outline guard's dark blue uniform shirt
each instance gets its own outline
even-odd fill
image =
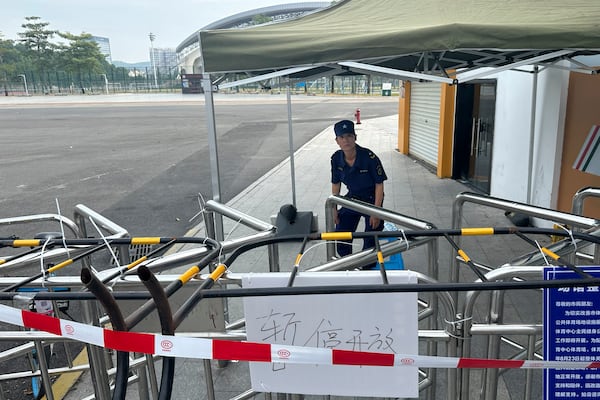
[[[342,150],[336,151],[331,158],[331,169],[332,175],[331,180],[332,184],[343,183],[348,189],[347,196],[353,198],[374,204],[375,185],[379,183],[383,183],[387,178],[381,162],[377,156],[369,149],[356,145],[356,158],[352,168],[344,161],[344,154]]]

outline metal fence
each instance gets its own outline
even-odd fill
[[[345,95],[343,94],[362,95],[387,96],[398,95],[402,89],[402,80],[385,78],[379,76],[361,75],[338,75],[305,80],[295,79],[291,84],[291,91],[295,94],[312,94],[317,95],[332,94]],[[227,89],[231,92],[247,93],[252,92],[264,92],[281,93],[285,92],[288,83],[286,77],[278,77],[267,81],[237,86]],[[230,74],[223,82],[231,82],[248,78],[248,76],[239,74]]]
[[[27,71],[12,77],[8,77],[2,83],[2,91],[5,96],[50,95],[95,94],[130,93],[142,92],[146,93],[155,92],[176,92],[181,90],[181,81],[177,66],[160,68],[154,76],[152,68],[119,68],[103,73],[84,71],[80,73],[74,73],[56,70],[43,72]]]
[[[178,66],[158,68],[155,76],[152,67],[140,68],[116,68],[105,73],[86,71],[74,73],[57,70],[49,70],[44,72],[30,71],[0,79],[0,91],[5,96],[100,94],[182,92],[182,81]],[[296,80],[292,85],[292,92],[296,94],[342,94],[385,96],[397,95],[401,89],[401,80],[365,75],[324,77],[310,80]],[[264,82],[245,85],[225,90],[229,92],[251,93],[264,92],[277,93],[284,90],[287,84],[281,77]],[[224,82],[246,78],[247,76],[233,74],[225,78]]]

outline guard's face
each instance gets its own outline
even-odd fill
[[[357,135],[351,134],[342,134],[344,135],[336,136],[336,141],[339,146],[342,150],[347,150],[351,149],[355,146],[356,136]]]

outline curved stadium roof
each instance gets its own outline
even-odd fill
[[[199,31],[220,29],[239,28],[250,26],[254,17],[260,15],[271,17],[276,21],[281,20],[288,20],[327,7],[331,5],[331,1],[322,2],[302,2],[277,5],[255,9],[232,15],[209,24],[203,27],[189,36],[176,47],[176,52],[179,53],[189,46],[197,44]]]

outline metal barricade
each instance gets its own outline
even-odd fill
[[[452,229],[459,229],[462,227],[463,215],[463,208],[466,203],[470,203],[502,210],[521,213],[528,216],[542,219],[548,221],[566,224],[575,228],[586,229],[592,229],[600,227],[600,221],[594,219],[540,207],[493,197],[466,192],[457,195],[453,204],[452,217]],[[458,265],[459,261],[456,257],[452,257],[450,268],[450,282],[459,282]],[[571,253],[573,249],[570,242],[563,241],[563,243],[558,244],[553,247],[548,247],[555,252],[554,247],[562,247],[561,254]],[[530,260],[531,263],[542,261],[538,258],[535,260]],[[460,236],[456,240],[457,244],[460,245]],[[513,260],[513,264],[518,263]],[[534,258],[536,254],[532,254]]]
[[[204,216],[208,237],[216,238],[216,234],[213,213],[218,213],[257,231],[257,234],[248,236],[237,240],[223,241],[223,252],[227,253],[240,246],[262,240],[271,237],[275,236],[275,226],[262,221],[256,218],[213,200],[209,200],[206,204]],[[269,271],[274,272],[279,271],[279,259],[277,245],[268,245],[269,259]]]
[[[531,359],[539,357],[541,326],[538,321],[507,324],[504,319],[505,293],[501,291],[490,292],[490,303],[483,306],[485,317],[482,321],[476,320],[476,305],[482,291],[468,292],[462,300],[464,308],[458,305],[458,292],[432,291],[418,295],[419,348],[430,356],[469,357],[475,352],[472,342],[476,337],[486,340],[481,358],[499,358],[502,349],[510,348],[514,353],[509,357],[515,359]],[[258,232],[218,242],[219,254],[208,264],[212,271],[225,255],[231,254],[247,245],[268,243],[269,272],[279,272],[279,248],[270,241],[276,237],[275,226],[214,201],[208,201],[204,210],[208,237],[215,237],[213,213],[217,213]],[[229,321],[228,307],[220,297],[198,307],[178,332],[189,336],[240,340],[245,338],[244,320]],[[463,204],[468,202],[509,211],[521,212],[535,217],[568,224],[600,236],[600,223],[593,219],[469,193],[458,195],[453,208],[453,229],[460,228]],[[419,370],[419,389],[423,397],[431,400],[444,396],[450,400],[469,398],[469,388],[473,378],[472,372],[450,368],[445,371],[446,394],[440,395],[440,374],[435,367]],[[332,206],[340,205],[392,222],[403,228],[419,230],[435,230],[433,224],[364,203],[331,195],[326,204],[326,229],[333,231]],[[416,272],[419,284],[439,284],[438,269],[439,256],[437,236],[426,236],[405,241],[395,240],[381,244],[381,253],[386,256],[426,246],[427,267],[424,273]],[[182,247],[176,252],[145,261],[144,266],[154,273],[167,272],[158,276],[159,283],[165,285],[176,280],[178,276],[167,273],[212,254],[209,247],[201,245],[189,248]],[[90,356],[89,368],[92,375],[94,396],[99,399],[108,399],[111,393],[112,359],[104,349],[89,345],[88,349]],[[154,371],[155,357],[134,354],[130,366],[137,371],[128,381],[138,381],[140,398],[155,398],[159,386]],[[110,238],[129,237],[125,229],[82,205],[77,205],[74,226],[80,237],[87,237],[89,219]],[[328,271],[353,269],[375,261],[376,255],[373,250],[362,251],[339,259],[332,259],[332,242],[327,242],[327,253],[324,260],[306,271]],[[541,273],[541,267],[511,267],[505,264],[487,272],[486,278],[490,280],[507,280],[517,278],[538,277]],[[21,355],[30,351],[41,341],[54,340],[43,334],[27,338],[25,332],[6,334],[6,340],[22,340],[29,343],[15,347],[9,352],[0,352],[0,359]],[[94,301],[84,300],[83,304],[82,319],[85,324],[102,326],[109,320]],[[498,378],[504,371],[486,370],[481,376],[483,399],[495,400],[498,390]],[[114,291],[143,293],[142,281],[136,276],[125,274],[115,280]],[[63,286],[75,290],[83,288],[79,277],[57,276],[42,279],[49,288]],[[208,399],[215,399],[210,360],[205,360],[204,365]],[[46,377],[67,370],[80,370],[86,367],[45,368],[41,365],[40,371],[26,375],[40,374]],[[126,315],[135,313],[139,305],[132,300],[118,300],[118,307]],[[532,372],[525,372],[524,399],[532,398],[534,377]],[[144,332],[161,332],[156,318],[150,318],[137,328]],[[222,288],[239,284],[242,274],[230,273],[222,281]],[[552,245],[555,250],[567,255],[573,249],[572,243],[566,240]],[[183,291],[172,299],[175,305],[181,305],[190,296],[190,292]],[[18,282],[20,278],[4,278],[0,279],[0,290]],[[459,281],[456,265],[460,261],[454,257],[450,272],[453,282]],[[524,263],[536,263],[536,253],[517,258]],[[206,280],[205,278],[191,280],[190,290],[196,289]],[[256,394],[249,390],[235,398],[248,398]],[[98,274],[99,278],[112,274],[115,270],[109,269]],[[12,379],[17,376],[2,375],[0,380]],[[125,264],[130,261],[127,256],[120,261]],[[121,255],[129,255],[129,250],[122,250]],[[39,285],[42,280],[37,280],[30,286]],[[81,264],[88,266],[89,262],[84,259]]]
[[[398,213],[360,201],[348,199],[344,197],[335,195],[330,195],[326,201],[325,207],[326,229],[329,233],[335,230],[335,225],[333,219],[333,207],[340,206],[368,215],[377,217],[385,221],[388,221],[405,228],[425,230],[435,229],[434,225],[426,221],[421,220]],[[437,280],[439,278],[438,273],[438,244],[436,238],[425,238],[415,242],[408,243],[392,242],[382,246],[382,253],[386,256],[400,252],[404,250],[422,245],[427,245],[428,270],[427,274]],[[357,266],[365,265],[376,261],[376,254],[371,250],[367,250],[343,258],[352,265]],[[335,255],[335,243],[327,243],[327,260],[332,260]],[[339,264],[343,265],[344,261]]]
[[[93,224],[94,228],[102,228],[104,232],[96,232],[101,235],[106,235],[106,239],[128,237],[129,235],[128,231],[124,228],[86,206],[81,204],[75,205],[74,215],[74,219],[79,229],[81,238],[88,237],[88,223]],[[129,246],[121,246],[119,250],[119,261],[124,264],[129,263]]]
[[[426,329],[419,329],[419,341],[424,344],[428,355],[433,356],[443,356],[452,357],[456,356],[458,331],[457,325],[453,323],[457,315],[456,306],[449,292],[433,292],[427,301],[423,297],[419,298],[419,321],[425,321]],[[424,398],[432,400],[437,398],[438,382],[437,376],[439,372],[435,369],[430,368],[421,370],[421,379],[419,383],[420,392],[425,393]],[[452,400],[457,390],[457,371],[453,369],[446,369],[447,399]],[[419,283],[426,284],[437,283],[437,281],[421,273],[417,273]],[[440,345],[445,345],[444,350],[440,350]]]
[[[455,332],[448,332],[456,326],[443,323],[441,329],[438,321],[453,321],[456,317],[456,308],[448,293],[433,293],[428,299],[419,298],[419,318],[424,329],[419,329],[419,338],[427,350],[427,354],[435,355],[439,354],[441,344],[445,345],[442,353],[446,355],[454,355],[456,350],[455,337]],[[274,227],[229,207],[212,200],[207,202],[205,209],[210,213],[216,212],[253,229],[261,231],[257,234],[223,242],[223,254],[243,245],[275,236]],[[386,220],[405,227],[419,229],[434,229],[433,224],[369,205],[336,196],[330,196],[331,202],[326,205],[326,220],[329,224],[331,214],[328,210],[333,202],[370,214],[376,215]],[[437,270],[437,239],[429,237],[410,241],[409,245],[400,241],[392,241],[381,245],[382,254],[386,256],[418,247],[422,245],[427,245],[428,251],[428,273],[432,275],[418,274],[419,283],[431,283],[436,282]],[[375,256],[371,250],[350,255],[341,259],[334,259],[330,257],[318,266],[308,269],[311,272],[353,269],[373,260]],[[426,398],[433,399],[436,395],[437,378],[435,369],[429,369],[421,372],[420,389],[426,393]],[[456,370],[447,370],[447,377],[450,388],[447,394],[456,393],[455,384]],[[272,256],[274,252],[270,247],[270,271],[279,271],[278,259],[274,260]],[[222,280],[224,285],[235,284],[235,278],[238,274],[228,274],[228,279]],[[212,216],[204,214],[207,225],[207,231],[211,236]],[[244,325],[244,320],[234,321],[230,326],[240,327]],[[250,391],[242,395],[245,398],[257,394]],[[440,298],[442,311],[440,313]]]
[[[76,223],[80,231],[81,237],[87,237],[88,233],[87,222],[93,224],[95,228],[102,228],[108,235],[108,237],[126,237],[130,235],[127,230],[98,213],[84,205],[80,204],[75,206],[74,217]],[[104,350],[95,346],[87,345],[88,356],[90,360],[90,372],[93,378],[92,380],[95,390],[96,396],[101,399],[106,398],[110,395],[108,369],[107,360],[111,360],[104,355]],[[101,315],[100,309],[91,302],[83,302],[83,310],[84,322],[93,325],[97,325]],[[129,262],[129,246],[124,245],[119,247],[119,258],[121,263],[126,264]],[[82,262],[84,266],[89,267],[91,263],[87,257]],[[144,385],[139,385],[143,394],[145,391]],[[103,232],[97,232],[99,235]]]
[[[94,398],[99,399],[110,399],[110,377],[115,375],[115,369],[106,364],[106,349],[89,346],[98,349],[99,360],[89,357],[89,364],[73,366],[71,359],[69,365],[56,368],[40,368],[40,372],[23,372],[0,375],[0,382],[12,379],[18,379],[41,375],[49,377],[65,373],[89,370],[92,375],[92,381],[99,378],[106,379],[105,386],[94,382]],[[181,329],[188,335],[195,337],[206,337],[239,340],[246,337],[238,333],[226,334],[222,310],[218,299],[208,299],[187,318]],[[70,341],[67,337],[58,337],[49,333],[24,331],[5,331],[0,333],[0,341],[19,342],[27,341],[28,343],[14,347],[9,351],[0,353],[0,362],[22,356],[33,349],[36,343],[46,343]],[[156,379],[153,375],[149,375],[150,382],[146,382],[141,374],[145,374],[151,370],[150,364],[156,360],[144,356],[135,355],[131,363],[131,369],[138,372],[130,379],[130,383],[143,380],[139,386],[146,385],[157,388]],[[72,293],[81,290],[82,283],[79,277],[52,277],[45,280],[45,286],[51,290],[55,288],[68,288]],[[129,276],[124,279],[119,279],[113,288],[115,293],[136,291],[141,288],[141,284],[137,276]],[[196,289],[202,284],[202,280],[193,280],[179,293],[171,297],[171,302],[174,307],[178,307],[188,298],[190,293]],[[157,319],[153,317],[144,319],[140,326],[135,330],[147,332],[160,332],[160,327]],[[139,306],[139,300],[121,300],[118,305],[126,315]],[[0,277],[0,289],[11,285],[19,281],[21,277]],[[84,323],[96,326],[105,326],[109,321],[100,313],[96,313],[96,320]],[[178,275],[158,275],[159,281],[164,285],[176,280]],[[140,390],[140,398],[150,398],[147,387]],[[90,303],[93,309],[97,308],[96,301],[82,300],[82,303]],[[110,273],[105,271],[98,275],[102,277]],[[53,395],[49,391],[48,399]],[[99,371],[101,367],[106,369]]]
[[[29,232],[32,226],[37,227],[36,234],[40,234],[47,239],[52,236],[63,237],[69,234],[77,238],[81,236],[79,228],[73,221],[59,214],[48,213],[4,218],[0,219],[0,225],[10,226],[15,225],[27,225]],[[35,362],[40,366],[37,375],[43,377],[42,382],[47,392],[49,388],[50,377],[46,358],[42,343],[43,338],[2,352],[0,359],[10,360],[24,353],[28,354],[32,365],[32,372],[24,372],[24,376],[35,377],[32,353],[36,352]],[[63,248],[48,249],[44,254],[43,260],[40,252],[31,251],[9,258],[2,259],[2,271],[12,272],[36,266],[42,262],[47,263],[53,263],[64,258],[68,252]],[[72,364],[72,356],[65,345],[65,350],[68,364]],[[47,398],[53,400],[52,393],[48,393]],[[49,228],[57,232],[43,232]],[[2,332],[0,337],[4,340],[6,335]],[[3,392],[0,387],[0,398],[3,398]],[[73,254],[77,254],[78,250],[73,248]],[[11,379],[10,374],[2,378]],[[54,342],[51,339],[43,342]],[[10,335],[7,340],[11,340]]]
[[[437,355],[439,341],[432,339],[443,337],[442,341],[446,342],[446,355],[450,356],[455,354],[456,347],[455,336],[453,330],[456,326],[443,324],[440,330],[440,314],[444,316],[441,321],[454,321],[456,317],[456,307],[454,301],[447,292],[430,294],[422,294],[419,300],[420,310],[420,319],[426,330],[419,330],[419,340],[424,343],[428,355]],[[334,232],[333,207],[340,206],[396,224],[402,229],[431,230],[437,228],[432,223],[398,213],[360,201],[346,198],[341,196],[332,195],[327,198],[325,206],[326,228],[328,232]],[[425,237],[411,240],[407,242],[398,240],[389,242],[381,245],[381,251],[384,257],[417,248],[421,246],[426,246],[427,266],[427,274],[419,274],[419,283],[433,283],[439,279],[438,250],[438,241],[436,237]],[[335,259],[335,243],[327,242],[327,262],[310,270],[317,271],[352,269],[377,261],[375,252],[371,249],[352,254],[339,259]],[[437,379],[434,369],[421,370],[420,390],[425,392],[425,399],[436,399]],[[449,399],[453,399],[456,392],[456,370],[448,370],[446,375],[448,386],[447,394]],[[441,312],[438,302],[443,301],[443,312]]]
[[[59,214],[36,214],[31,215],[12,217],[0,219],[0,226],[5,225],[25,225],[38,227],[36,234],[49,228],[54,229],[59,233],[65,235],[69,233],[75,237],[81,237],[80,231],[77,225],[71,220]],[[1,264],[3,270],[11,270],[15,267],[23,268],[34,265],[40,264],[39,253],[31,253],[31,254],[14,261],[9,260]],[[48,264],[63,259],[66,253],[64,249],[57,248],[55,249],[49,249],[44,255],[44,259]]]
[[[419,298],[419,317],[422,327],[418,332],[429,354],[436,355],[440,353],[452,355],[455,350],[453,325],[439,327],[437,319],[441,314],[444,320],[454,320],[456,313],[456,309],[448,293],[434,293],[428,301]],[[210,200],[206,208],[210,212],[217,212],[260,232],[237,239],[229,239],[222,242],[223,255],[244,245],[257,242],[274,237],[274,226]],[[110,397],[111,390],[110,381],[113,374],[112,359],[104,349],[89,345],[88,352],[90,361],[88,367],[91,374],[95,399],[106,399]],[[128,232],[123,228],[83,205],[77,205],[75,213],[76,224],[70,224],[77,229],[78,237],[87,238],[91,221],[97,231],[108,241],[115,238],[128,237]],[[134,356],[130,365],[138,371],[129,381],[140,383],[138,392],[142,398],[149,398],[156,394],[157,383],[153,373],[153,358]],[[158,272],[167,271],[186,264],[207,252],[205,248],[183,249],[178,252],[152,260],[147,261],[148,268]],[[241,339],[245,336],[238,330],[233,331],[233,336],[226,332],[242,325],[238,321],[228,326],[226,331],[223,308],[217,307],[221,309],[221,317],[218,332],[203,333],[197,328],[201,325],[196,321],[190,326],[181,328],[188,334],[196,336],[218,337],[215,333],[227,338]],[[95,301],[82,301],[82,322],[91,325],[102,326],[108,321]],[[79,277],[58,276],[42,278],[48,288],[59,286],[75,290],[82,289]],[[435,399],[436,377],[436,370],[430,369],[421,373],[420,389],[428,393],[427,398]],[[362,255],[344,260],[337,260],[320,266],[315,270],[339,269],[358,264],[364,260]],[[386,211],[386,215],[390,221],[401,224],[410,224],[419,228],[430,227],[427,223]],[[125,276],[116,281],[115,291],[124,290],[140,290],[140,284],[136,277]],[[381,249],[384,255],[390,255],[406,249],[406,244],[395,241],[383,245]],[[46,368],[42,366],[39,373],[47,377],[66,371],[86,369],[81,366],[76,367]],[[270,271],[279,271],[279,266],[277,246],[269,245]],[[411,241],[410,247],[428,244],[430,249],[437,249],[435,240],[431,238]],[[205,363],[209,398],[214,398],[214,392],[211,388],[212,382],[209,363]],[[0,278],[0,289],[19,283],[21,278]],[[126,314],[138,307],[133,303],[126,301],[120,303],[119,307]],[[437,272],[437,258],[432,251],[430,255],[429,271]],[[436,279],[419,273],[419,283],[434,283]],[[118,252],[121,256],[120,262],[129,263],[128,248]],[[152,325],[141,325],[140,329],[147,332],[158,331],[159,327]],[[38,341],[36,337],[32,343],[13,353],[18,354],[22,351],[30,351]],[[175,278],[171,275],[160,275],[160,279],[166,282]],[[21,336],[7,336],[11,341],[19,337],[28,340],[24,332]],[[450,385],[456,380],[451,378],[453,372],[449,370],[448,381]],[[215,307],[212,307],[210,322],[214,323]],[[112,273],[112,270],[100,271],[100,277]],[[89,266],[90,262],[85,258],[81,260],[84,266]],[[226,280],[224,286],[235,284],[234,280]],[[39,340],[45,340],[47,336],[41,335]],[[151,378],[149,382],[144,380],[147,375]],[[201,320],[210,321],[205,315]],[[52,396],[50,387],[49,399]],[[127,245],[120,245],[123,249]]]
[[[471,291],[466,293],[463,314],[463,330],[461,338],[462,348],[460,357],[500,358],[502,343],[508,349],[514,352],[509,356],[503,356],[504,359],[524,360],[543,359],[542,355],[538,352],[542,347],[542,337],[541,308],[539,314],[529,316],[532,320],[519,323],[505,323],[505,291],[492,291],[490,304],[483,307],[487,309],[487,314],[481,317],[483,321],[476,321],[477,315],[475,308],[476,303],[482,291]],[[515,279],[543,279],[543,267],[517,267],[503,266],[486,274],[486,278],[490,281],[509,281]],[[497,399],[498,387],[498,376],[507,371],[500,371],[496,369],[481,369],[481,399],[492,400]],[[472,375],[474,371],[462,370],[460,398],[465,400],[470,398]],[[525,375],[523,392],[521,398],[526,400],[539,397],[533,397],[533,370],[528,370],[521,373]],[[473,342],[474,338],[483,338],[487,343],[482,343],[484,354],[473,355]],[[510,336],[524,338],[524,343],[520,344],[516,339],[511,339]],[[536,294],[541,296],[542,290],[535,290]],[[539,299],[540,307],[544,303]]]
[[[504,324],[505,291],[493,291],[489,297],[489,302],[482,307],[487,319],[481,323],[473,322],[475,301],[482,292],[468,292],[464,300],[464,304],[459,306],[464,323],[463,339],[459,344],[459,353],[464,357],[470,357],[472,352],[472,339],[481,337],[488,342],[482,345],[487,351],[480,356],[487,358],[499,358],[501,344],[505,344],[516,351],[514,359],[532,359],[540,356],[537,352],[541,347],[541,335],[542,329],[540,321],[528,321],[521,324]],[[453,230],[462,228],[464,204],[468,203],[510,212],[514,212],[539,219],[548,223],[560,223],[595,236],[600,235],[600,221],[591,218],[473,193],[464,192],[458,195],[453,203],[452,224]],[[542,265],[547,264],[543,254],[538,248],[522,255],[506,254],[506,263],[495,266],[480,266],[486,273],[485,277],[491,281],[531,277],[538,278],[542,276]],[[576,249],[591,243],[568,237],[562,240],[547,246],[548,250],[569,260],[574,259]],[[498,378],[503,371],[493,370],[483,370],[480,395],[482,399],[491,400],[496,399],[498,387]],[[459,372],[461,384],[460,399],[468,399],[469,395],[471,370],[463,370]],[[465,261],[458,257],[451,257],[450,274],[451,282],[459,282],[459,264]],[[532,373],[530,369],[525,375],[523,395],[524,399],[532,398]],[[453,292],[453,297],[458,303],[458,294]],[[516,336],[520,339],[512,339],[508,336]],[[456,241],[460,244],[460,236]]]

